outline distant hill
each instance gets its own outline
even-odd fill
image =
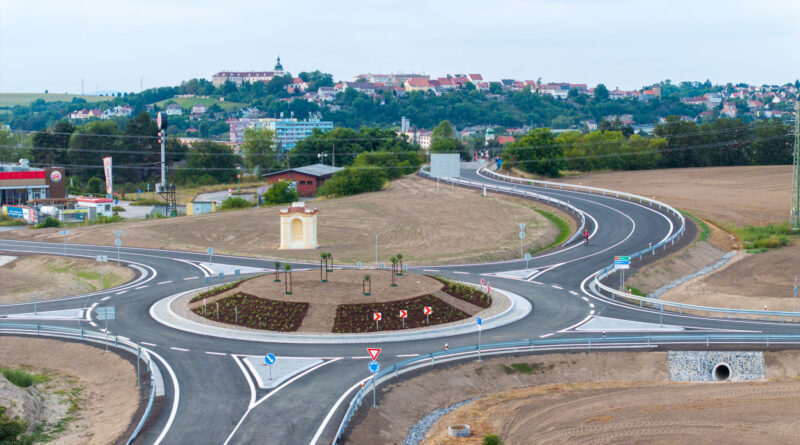
[[[80,98],[85,100],[89,103],[94,103],[113,99],[107,96],[89,95],[64,94],[44,93],[0,93],[0,107],[27,106],[39,99],[49,102],[72,102],[73,98]]]

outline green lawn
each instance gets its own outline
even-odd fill
[[[188,98],[173,98],[160,101],[155,104],[162,109],[166,107],[166,105],[173,102],[179,104],[182,108],[186,109],[198,104],[203,104],[210,107],[213,104],[218,104],[224,111],[231,111],[245,107],[247,104],[243,103],[222,101],[212,98],[190,97]]]
[[[38,99],[42,99],[48,102],[71,102],[73,98],[77,97],[85,100],[90,103],[105,101],[112,98],[106,96],[86,95],[64,94],[24,93],[0,93],[0,107],[11,107],[19,105],[26,106]]]

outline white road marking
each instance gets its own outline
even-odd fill
[[[400,354],[398,355],[395,356],[399,358],[410,357],[416,357],[420,355],[418,354]]]
[[[124,291],[120,291],[116,293],[116,295],[120,295],[125,293],[128,291],[126,290],[122,290]]]
[[[188,278],[184,278],[184,281],[197,279],[201,277],[186,277]]]
[[[453,271],[454,274],[459,274],[466,275],[470,274],[469,272],[457,271]]]
[[[171,280],[166,280],[168,281],[164,281],[157,283],[157,285],[161,285],[170,283],[174,282]]]
[[[563,288],[557,285],[551,285],[551,287],[559,290],[563,290]]]
[[[595,305],[592,303],[588,304],[590,305],[590,308],[595,308]]]
[[[423,271],[430,272],[438,272],[441,270],[437,269],[423,269]]]
[[[212,355],[222,356],[226,356],[228,354],[224,353],[216,352],[206,351],[205,354]]]
[[[576,295],[580,295],[576,292],[571,290],[569,292],[573,295],[578,296]]]
[[[536,284],[540,285],[544,284],[544,283],[536,281],[531,280],[527,280],[530,282],[534,284]]]
[[[109,299],[110,298],[112,297],[109,296],[108,296],[101,298],[100,302],[101,301],[105,301]]]
[[[152,347],[157,347],[157,345],[155,344],[150,343],[146,342],[141,342],[142,345],[144,345]]]
[[[589,314],[592,315],[596,314],[595,313],[594,309],[593,311],[592,309]]]
[[[136,290],[137,290],[143,289],[149,287],[149,285],[142,285],[144,286],[140,286],[133,288]]]
[[[180,386],[177,377],[172,369],[166,361],[159,355],[153,351],[148,350],[148,353],[151,354],[161,362],[167,370],[170,375],[173,385],[173,391],[174,395],[172,408],[167,422],[163,430],[154,443],[154,445],[159,445],[169,431],[176,415],[180,399]]]
[[[172,347],[169,348],[176,351],[188,352],[189,350],[184,348]]]
[[[354,357],[349,357],[352,359],[371,359],[371,356],[356,356]]]
[[[97,327],[98,325],[93,321],[90,322],[90,323],[93,327]]]
[[[589,302],[589,299],[586,297],[582,297],[583,300],[587,302]]]
[[[323,421],[320,425],[315,435],[311,440],[310,445],[316,445],[316,444],[326,427],[331,418],[338,409],[338,408],[347,396],[354,390],[373,377],[367,377],[357,382],[341,395],[340,397],[331,409]]]
[[[551,336],[555,334],[553,333],[548,333],[550,334],[545,334],[540,336],[540,338],[546,338]]]

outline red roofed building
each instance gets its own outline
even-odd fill
[[[417,91],[424,91],[431,90],[432,86],[429,78],[423,77],[415,77],[406,80],[403,85],[406,91],[410,92]]]
[[[483,82],[483,77],[479,74],[467,74],[467,79],[474,84],[478,83]]]
[[[515,138],[512,136],[498,136],[494,139],[501,145],[505,145],[506,144],[515,142]]]

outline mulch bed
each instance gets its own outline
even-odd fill
[[[338,305],[332,333],[359,333],[376,331],[376,324],[373,320],[373,312],[379,312],[383,315],[379,325],[379,331],[396,330],[403,330],[403,323],[399,315],[400,310],[405,310],[409,313],[405,321],[405,329],[417,328],[428,326],[423,310],[425,306],[431,306],[430,325],[446,323],[461,320],[469,317],[469,315],[429,294],[413,298],[383,303],[373,303]]]
[[[492,297],[486,293],[472,287],[439,277],[432,277],[443,283],[442,291],[454,297],[483,308],[489,308],[492,303]]]
[[[308,310],[309,303],[277,301],[258,297],[250,294],[240,292],[221,299],[205,308],[201,306],[195,308],[192,312],[211,320],[252,328],[286,332],[296,331],[299,327]],[[219,303],[219,318],[217,318],[217,307],[216,303]],[[238,310],[238,323],[236,316],[236,310]]]

